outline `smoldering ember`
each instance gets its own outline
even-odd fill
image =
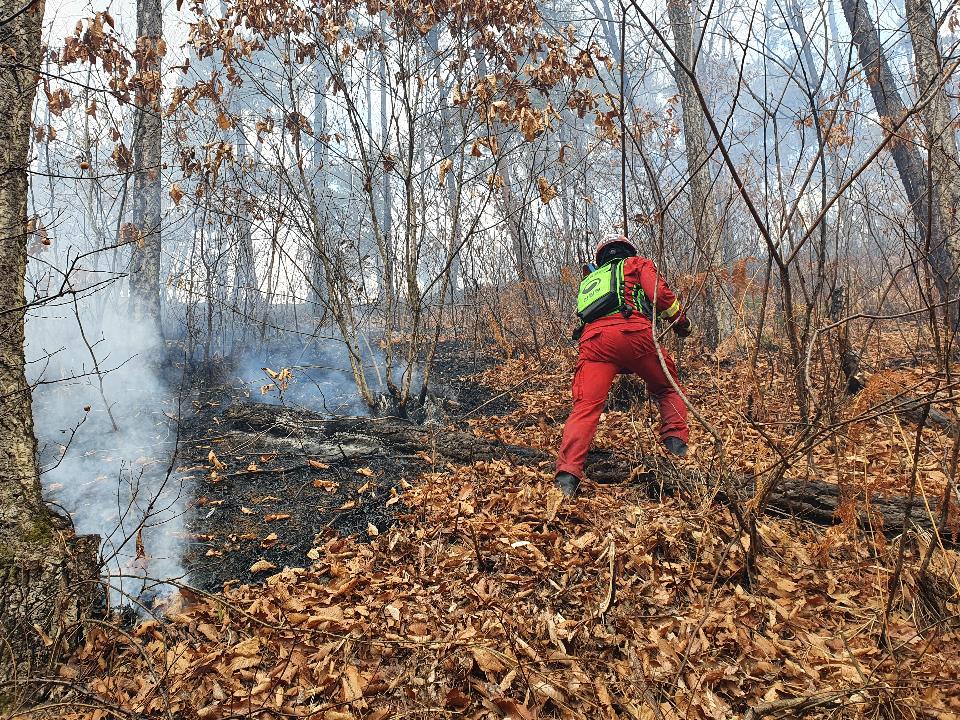
[[[0,717],[32,720],[477,718],[960,720],[960,365],[960,107],[960,10],[953,3],[791,0],[781,3],[495,0],[216,0],[0,0],[0,396]]]

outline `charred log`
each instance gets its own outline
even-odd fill
[[[849,328],[845,325],[838,329],[840,358],[840,368],[846,383],[846,395],[857,395],[865,386],[863,375],[861,371],[861,361],[860,354],[853,349],[849,337]],[[831,291],[828,309],[828,317],[835,323],[840,322],[847,309],[846,290],[844,286],[837,286]]]
[[[915,424],[919,423],[923,417],[925,405],[929,402],[918,399],[906,398],[897,403],[896,414]],[[952,418],[934,407],[930,407],[925,423],[938,427],[952,434],[956,429],[956,423]]]
[[[479,438],[463,431],[446,428],[439,433],[436,428],[425,427],[394,416],[372,417],[325,417],[300,410],[270,405],[245,404],[232,406],[222,416],[228,427],[244,432],[257,433],[284,439],[301,438],[301,446],[306,453],[318,459],[341,459],[348,448],[365,448],[365,452],[379,452],[388,447],[390,452],[398,456],[416,456],[419,452],[437,456],[446,461],[467,463],[512,457],[535,460],[547,459],[546,453]]]
[[[849,343],[845,337],[842,342],[841,361],[840,366],[843,374],[846,380],[846,394],[851,395],[858,394],[865,386],[860,367],[860,355],[849,346]]]

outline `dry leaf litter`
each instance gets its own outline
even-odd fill
[[[325,535],[304,556],[304,568],[284,568],[257,586],[228,587],[220,596],[181,591],[160,618],[143,621],[130,632],[92,625],[81,650],[61,669],[62,678],[75,688],[55,711],[57,717],[100,719],[123,716],[167,718],[299,717],[382,720],[389,717],[721,719],[774,711],[800,699],[806,717],[960,718],[960,650],[957,554],[939,547],[926,573],[904,572],[883,638],[880,634],[895,551],[841,525],[827,530],[765,517],[759,524],[760,553],[752,573],[745,569],[746,540],[728,509],[674,499],[652,502],[643,487],[585,485],[584,495],[571,502],[552,487],[552,469],[496,462],[440,468],[417,479],[402,497],[408,512],[370,542]],[[521,406],[507,417],[472,421],[477,432],[520,444],[551,449],[557,441],[565,411],[569,368],[561,365],[515,394]],[[606,413],[598,437],[599,446],[655,445],[646,409],[633,413]],[[507,388],[535,368],[531,360],[510,361],[484,378],[493,388]],[[746,468],[766,452],[730,412],[729,433],[740,432],[746,447],[736,461]],[[878,419],[867,431],[887,437],[890,428]],[[693,446],[706,444],[702,433],[694,433]],[[930,539],[917,538],[921,554]]]

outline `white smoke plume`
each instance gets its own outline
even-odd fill
[[[45,497],[69,513],[78,534],[95,533],[102,537],[103,572],[113,588],[110,599],[116,604],[156,592],[142,578],[179,578],[185,574],[181,563],[187,490],[173,469],[179,405],[176,389],[168,390],[157,376],[162,344],[131,320],[120,297],[103,304],[94,293],[80,299],[65,298],[39,308],[28,316],[26,349],[29,380],[35,384],[33,406]]]

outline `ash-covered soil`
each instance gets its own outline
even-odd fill
[[[441,399],[447,421],[459,427],[465,426],[464,418],[480,414],[490,416],[504,415],[519,407],[509,392],[495,391],[475,380],[475,375],[503,361],[489,352],[462,343],[446,342],[439,345],[432,372],[434,379],[430,384],[433,396]]]
[[[308,565],[307,554],[317,536],[329,532],[372,536],[390,526],[404,479],[414,472],[410,458],[398,456],[382,443],[358,433],[332,432],[330,436],[312,434],[309,423],[323,421],[321,416],[275,406],[238,403],[222,414],[207,417],[206,434],[190,442],[196,493],[188,521],[190,547],[184,559],[190,583],[207,590],[218,590],[224,582],[235,580],[245,582],[260,574],[250,569],[260,560],[279,567]],[[202,414],[193,422],[205,422]]]
[[[180,467],[195,488],[187,519],[188,541],[184,560],[190,584],[209,591],[219,590],[224,583],[256,581],[285,566],[304,566],[316,538],[329,533],[352,534],[368,538],[387,529],[403,507],[399,499],[407,481],[451,459],[470,460],[504,455],[511,450],[449,428],[462,427],[464,417],[473,413],[500,414],[512,408],[512,401],[470,378],[497,360],[451,342],[443,345],[434,364],[428,407],[406,418],[338,417],[312,411],[298,404],[257,403],[222,386],[217,400],[211,392],[181,429]]]

